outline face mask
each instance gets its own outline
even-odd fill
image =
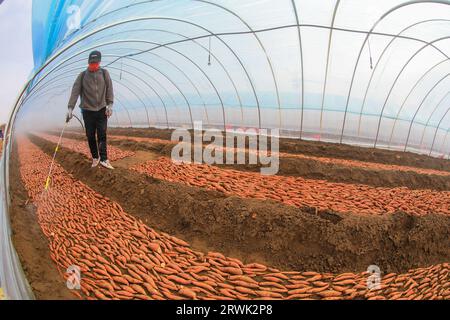
[[[90,72],[94,72],[98,71],[100,67],[100,63],[96,62],[98,63],[90,63],[88,68]]]

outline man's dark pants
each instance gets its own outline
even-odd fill
[[[104,108],[98,111],[94,111],[82,110],[83,118],[85,124],[86,134],[88,141],[90,150],[93,158],[98,159],[100,155],[100,161],[105,161],[108,159],[107,152],[107,117],[105,112],[107,108]]]

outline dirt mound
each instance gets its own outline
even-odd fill
[[[371,264],[379,265],[383,272],[401,272],[411,268],[449,261],[450,229],[450,217],[437,214],[430,214],[418,217],[399,212],[390,215],[376,216],[353,215],[324,211],[317,214],[314,208],[295,208],[274,202],[225,196],[221,193],[194,188],[158,180],[121,168],[111,172],[98,168],[90,170],[88,160],[81,155],[62,148],[56,160],[69,172],[95,190],[121,204],[127,212],[141,219],[149,225],[182,238],[193,244],[194,248],[203,251],[218,251],[246,262],[261,262],[285,269],[330,272],[363,271]],[[33,136],[31,141],[42,147],[47,154],[52,154],[55,145]]]

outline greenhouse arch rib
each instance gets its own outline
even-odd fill
[[[422,3],[426,2],[439,3],[445,3],[442,1],[411,1],[407,3],[400,6],[404,6],[409,4]],[[51,60],[48,60],[45,64],[40,70],[42,70],[49,63],[54,59],[60,55],[58,54],[62,52],[58,52],[53,56]],[[68,45],[68,47],[70,47],[76,43],[77,43],[88,37],[94,33],[86,35],[77,40],[76,42]],[[347,30],[349,31],[363,33],[368,33],[364,31],[351,30]],[[67,47],[61,50],[63,52],[68,49]],[[379,34],[372,31],[368,32],[370,33]],[[414,38],[408,37],[402,37],[405,38],[413,39]],[[127,22],[123,20],[122,24]],[[102,30],[98,30],[93,33],[98,32]],[[317,27],[324,27],[322,26],[314,26]],[[392,12],[395,9],[391,9]],[[29,84],[28,82],[27,87]],[[107,28],[111,26],[106,27]],[[414,39],[417,40],[419,39]],[[22,93],[21,96],[23,95]],[[341,137],[342,139],[342,134]]]
[[[140,102],[144,107],[144,109],[146,112],[147,122],[150,127],[150,119],[147,107],[143,100],[140,97],[137,93],[122,81],[117,81],[115,82],[123,86],[129,90]],[[111,69],[113,69],[117,71],[124,72],[132,75],[138,79],[141,79],[129,71],[123,70],[118,69],[120,68],[111,67]],[[138,88],[137,85],[136,88]]]
[[[228,43],[221,38],[216,34],[202,26],[186,20],[173,18],[163,17],[147,17],[143,18],[139,18],[121,21],[99,29],[86,36],[89,36],[113,27],[131,22],[151,20],[162,20],[175,21],[184,23],[195,26],[209,33],[209,35],[205,35],[177,41],[173,41],[168,43],[162,44],[147,50],[144,50],[138,53],[126,55],[111,62],[107,66],[112,64],[123,58],[136,56],[159,48],[160,47],[169,47],[171,45],[188,41],[192,41],[192,39],[197,39],[204,38],[212,36],[216,38],[226,46],[237,60],[244,71],[249,82],[252,88],[253,94],[255,98],[257,106],[258,114],[258,128],[261,128],[261,116],[259,99],[257,95],[256,90],[249,74],[242,61],[236,53],[228,44]],[[225,116],[224,107],[222,101],[223,113],[224,121],[225,123]],[[79,40],[81,40],[85,37],[83,37]]]
[[[410,123],[409,127],[406,141],[404,149],[404,151],[406,151],[409,141],[410,135],[414,121],[419,111],[428,97],[432,92],[439,84],[450,76],[450,72],[449,74],[447,74],[438,81],[427,93],[416,110]]]
[[[85,69],[83,68],[85,67],[76,67],[78,68],[71,69],[66,71],[67,73],[56,75],[46,82],[39,88],[32,92],[34,93],[38,92],[50,84],[65,78],[73,78],[74,74],[66,74],[70,72],[76,71],[78,73]],[[147,107],[146,105],[135,91],[123,83],[120,82],[118,83],[125,87],[143,104],[146,114],[148,123],[150,126],[150,120]],[[124,70],[121,70],[124,72],[132,75],[140,79],[139,77],[128,71]],[[124,106],[122,107],[126,110],[128,109]],[[120,70],[121,69],[115,68],[112,69]],[[28,96],[29,97],[32,95]],[[156,110],[155,113],[156,115]]]
[[[241,123],[243,123],[243,106],[242,101],[235,82],[234,81],[226,68],[219,58],[211,52],[204,46],[197,41],[190,38],[183,34],[162,29],[146,28],[140,29],[134,29],[117,33],[115,35],[122,33],[134,32],[145,31],[154,31],[166,33],[176,35],[190,41],[202,49],[206,52],[210,53],[212,58],[220,65],[222,70],[224,71],[233,87],[235,93],[240,106],[241,114]],[[198,88],[194,83],[192,79],[179,67],[175,64],[169,60],[153,52],[147,52],[165,61],[170,64],[181,72],[195,88],[203,102],[204,106],[206,109],[206,104]],[[128,59],[139,61],[130,57]],[[208,114],[207,115],[207,119],[209,119]],[[205,112],[207,113],[207,111],[205,108]],[[100,38],[102,39],[106,37]]]
[[[299,17],[296,4],[295,5],[295,0],[291,0],[291,2],[297,26],[298,36],[299,47],[300,57],[301,79],[301,111],[300,132],[300,137],[298,138],[302,139],[303,131],[304,109],[304,72],[303,57],[302,40],[301,35],[301,31]]]
[[[43,84],[40,88],[34,91],[33,91],[24,99],[23,104],[29,102],[29,99],[33,97],[35,94],[41,92],[38,90],[43,90],[44,88],[50,84],[54,83],[56,80],[60,81],[62,79],[69,78],[73,78],[75,74],[61,74],[63,75],[58,75],[52,78],[48,81]],[[84,68],[83,67],[79,67],[66,71],[69,72],[77,71],[77,73],[81,72]],[[132,90],[126,86],[139,100],[141,100],[137,94]],[[131,119],[129,115],[128,109],[122,104],[122,107],[126,110],[131,122]],[[55,88],[50,88],[47,92],[51,92],[52,89],[54,89]],[[147,110],[145,104],[143,103],[145,109]],[[70,85],[69,81],[66,85]],[[124,87],[125,85],[121,83]],[[63,77],[58,77],[61,76]]]
[[[440,21],[450,22],[450,20],[446,19],[427,19],[429,20],[424,20],[410,25],[405,28],[398,33],[397,36],[392,38],[390,42],[385,46],[376,63],[371,73],[371,75],[366,88],[359,116],[358,127],[358,135],[360,134],[360,130],[362,117],[368,93],[374,77],[376,71],[382,58],[387,51],[387,50],[393,43],[398,37],[400,35],[411,28],[421,24]],[[434,48],[440,52],[445,56],[449,58],[444,52],[434,45],[430,45]]]
[[[166,122],[168,127],[168,121],[167,108],[164,100],[152,86],[147,83],[149,82],[143,81],[155,94],[161,102],[165,111]],[[52,73],[70,65],[85,60],[83,59],[73,61],[67,64],[62,64],[54,68],[50,72]],[[97,46],[92,47],[76,53],[65,60],[64,63],[81,54],[89,51],[97,47]],[[164,90],[176,107],[176,103],[172,96],[163,85],[151,77],[149,76],[152,79]],[[39,83],[31,89],[31,95],[37,90]],[[130,59],[142,63],[146,65],[151,66],[146,63],[137,59]],[[112,43],[106,43],[100,45],[102,46],[111,44],[115,44],[115,42],[110,42]],[[39,87],[39,90],[46,85],[46,81],[43,86]],[[116,55],[113,57],[120,57],[122,56]],[[114,56],[109,54],[107,56]],[[41,79],[44,80],[45,76]],[[55,78],[50,78],[53,79]]]
[[[414,53],[403,66],[399,73],[397,75],[393,83],[383,104],[382,110],[381,110],[379,119],[378,120],[377,130],[376,137],[374,143],[374,148],[377,146],[381,122],[385,108],[393,90],[403,72],[409,64],[419,53],[430,45],[436,42],[448,39],[450,39],[450,36],[446,36],[432,41],[423,46]]]
[[[394,12],[404,7],[417,4],[428,3],[447,5],[450,5],[450,2],[446,0],[413,0],[398,5],[392,8],[386,12],[382,14],[380,18],[375,22],[367,34],[365,40],[361,46],[353,72],[345,106],[344,117],[342,126],[340,140],[342,144],[345,127],[348,110],[349,102],[351,95],[358,65],[361,58],[362,52],[367,42],[369,37],[380,22],[389,15]]]
[[[144,43],[153,44],[157,46],[147,50],[141,52],[141,54],[146,53],[159,48],[164,47],[172,51],[173,51],[187,59],[189,61],[203,74],[214,89],[216,94],[218,97],[222,106],[223,115],[224,119],[224,130],[226,126],[225,123],[225,114],[223,101],[218,90],[210,78],[206,73],[200,66],[187,56],[177,50],[172,48],[165,44],[161,44],[159,43],[141,40],[119,40],[111,42],[104,43],[83,51],[81,52],[86,52],[96,47],[110,44],[125,43],[133,42],[140,43]],[[124,56],[117,56],[120,57],[113,61],[114,62],[124,58],[130,58],[136,55],[126,55]],[[193,126],[193,123],[191,108],[189,102],[187,102],[189,107],[189,111],[191,116],[191,122]],[[72,56],[64,60],[67,61],[74,57]],[[106,67],[110,66],[113,63],[110,63],[105,66]],[[53,71],[58,68],[54,68],[49,72],[53,72]],[[76,55],[80,55],[79,51]],[[171,81],[173,84],[173,80],[168,80]],[[145,64],[145,62],[139,61]]]
[[[399,116],[402,110],[408,99],[412,93],[418,85],[425,77],[427,75],[434,69],[441,65],[441,64],[446,62],[450,60],[450,57],[439,62],[433,66],[431,67],[418,79],[405,98],[401,106],[398,111],[394,120],[394,124],[391,130],[389,145],[390,146],[392,141],[394,129],[399,118]]]
[[[447,140],[448,136],[450,132],[450,127],[447,131],[440,148],[440,154],[441,152],[444,156],[445,154],[445,152],[443,151],[445,147],[444,146]],[[448,158],[450,161],[450,149],[449,147],[448,154]]]
[[[192,1],[208,4],[219,8],[231,14],[239,19],[249,30],[253,36],[254,36],[265,55],[267,62],[271,71],[272,76],[276,92],[278,106],[279,112],[279,127],[282,128],[281,119],[281,104],[278,85],[273,67],[272,63],[265,47],[255,31],[243,18],[233,11],[223,6],[204,0],[194,0]]]
[[[433,136],[433,141],[429,152],[429,156],[431,156],[432,151],[434,147],[435,141],[437,134],[438,131],[442,122],[450,110],[450,107],[448,107],[446,111],[442,117],[441,118],[436,128],[435,132]],[[445,97],[447,97],[450,93],[450,91],[449,91]],[[450,127],[447,131],[447,135],[450,130]],[[444,144],[445,142],[445,138],[443,142]]]
[[[41,90],[49,85],[62,79],[69,78],[73,78],[75,74],[69,74],[65,73],[63,74],[59,74],[51,78],[40,86],[40,87],[34,90],[27,98],[32,97],[36,93],[41,92],[38,90]],[[136,75],[132,72],[126,70],[120,70],[131,75],[137,78],[153,91],[159,98],[165,109],[165,105],[164,101],[153,87],[146,81]],[[78,67],[73,69],[68,70],[65,72],[71,72],[75,71],[80,72],[85,67]],[[157,117],[156,107],[151,102],[149,98],[149,100],[154,110],[156,117]],[[146,108],[147,117],[149,125],[150,125],[148,113],[147,109],[144,103],[145,110]],[[78,62],[83,60],[79,60],[73,62],[69,64],[63,65],[66,67],[71,64]],[[166,112],[166,122],[168,126],[167,114]],[[113,67],[111,68],[119,70],[121,69]],[[59,68],[55,70],[62,70]],[[165,89],[162,85],[161,88]],[[149,78],[153,78],[150,75]],[[107,56],[109,55],[104,55]]]
[[[327,83],[329,66],[330,52],[332,41],[334,24],[340,2],[340,0],[337,0],[334,9],[331,23],[331,27],[329,33],[329,37],[327,51],[327,57],[326,61],[325,74],[323,88],[321,104],[320,121],[320,126],[319,131],[320,135],[322,133],[323,119],[324,104],[326,91],[327,87]]]
[[[231,14],[240,20],[251,32],[259,44],[264,53],[272,74],[273,79],[276,91],[278,105],[280,112],[279,118],[281,122],[281,104],[278,85],[272,63],[262,42],[252,27],[241,17],[233,11],[229,9],[218,4],[212,3],[208,1],[200,0],[192,0],[213,6],[215,6]],[[261,128],[261,121],[259,99],[257,96],[253,83],[246,69],[243,64],[238,57],[230,47],[220,38],[209,30],[203,29],[216,37],[227,46],[230,51],[232,51],[235,56],[238,60],[245,72],[252,88],[255,98],[257,104],[259,121],[258,127]],[[92,23],[110,14],[135,6],[157,2],[157,0],[152,0],[148,1],[144,1],[125,6],[106,13],[88,22],[79,29],[82,30]],[[239,100],[241,108],[241,114],[243,114],[241,98],[239,96]],[[297,21],[297,25],[299,23],[297,15],[297,12],[295,12]],[[236,91],[237,89],[233,81],[233,85]],[[302,71],[303,69],[303,62],[302,64]],[[303,81],[303,75],[302,77],[302,83]],[[295,8],[293,0],[292,1]],[[303,107],[303,101],[302,104]]]
[[[185,20],[172,18],[156,17],[143,17],[139,18],[121,21],[101,28],[81,37],[74,43],[77,43],[97,33],[116,26],[136,21],[155,20],[159,19],[173,21],[177,21],[193,25],[203,30],[207,31],[211,35],[206,35],[195,37],[185,40],[173,41],[160,46],[169,46],[175,44],[193,40],[194,39],[199,39],[213,36],[219,39],[233,54],[239,62],[244,71],[251,86],[257,104],[258,114],[258,127],[261,127],[261,117],[259,101],[257,94],[252,81],[245,67],[240,59],[227,43],[222,40],[218,35],[199,25]],[[349,32],[362,33],[369,35],[370,33],[375,34],[388,36],[392,36],[394,35],[373,32],[373,30],[369,32],[336,28],[335,29]],[[157,47],[142,51],[141,52],[127,55],[122,56],[124,57],[134,56],[157,49]],[[257,32],[297,26],[293,25],[290,26],[286,26],[254,31]],[[302,25],[305,26],[330,29],[330,26],[310,25]],[[411,37],[400,37],[402,38],[423,42],[425,42],[419,39]],[[250,32],[236,32],[230,34],[245,34]],[[119,58],[109,64],[111,64],[121,59]],[[223,33],[219,35],[229,34],[231,33]]]
[[[438,102],[428,118],[426,123],[425,124],[424,129],[422,133],[421,139],[419,145],[422,145],[424,138],[426,130],[429,126],[429,124],[433,116],[440,106],[444,101],[450,95],[450,91],[444,95],[442,99]]]

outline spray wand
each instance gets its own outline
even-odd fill
[[[56,147],[54,152],[48,175],[45,184],[45,191],[48,191],[49,185],[50,187],[51,176],[55,160],[57,152],[58,152],[62,139],[64,132],[67,126],[68,122],[66,122],[62,130]]]

